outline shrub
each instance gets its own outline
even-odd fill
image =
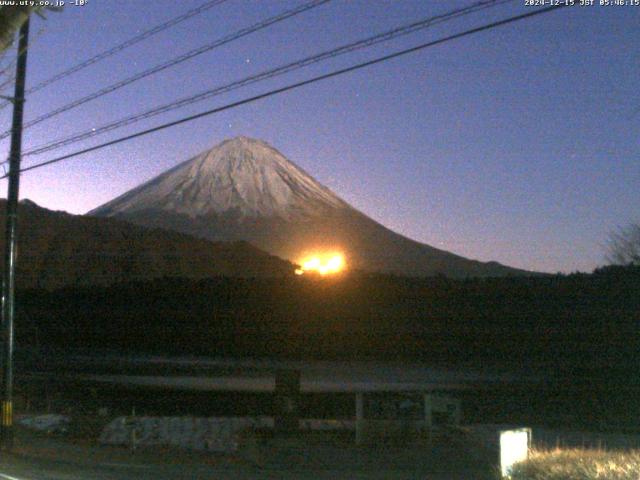
[[[557,449],[550,451],[536,451],[532,452],[529,459],[515,465],[512,469],[510,479],[516,480],[640,480],[640,450],[630,451],[612,451],[573,449]]]

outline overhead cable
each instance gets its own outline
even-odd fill
[[[367,48],[442,23],[491,7],[510,2],[515,0],[483,0],[469,6],[427,18],[368,37],[327,51],[276,67],[233,82],[220,86],[153,108],[141,113],[125,117],[101,126],[93,128],[39,145],[25,152],[24,156],[37,155],[53,150],[124,127],[155,116],[187,106],[249,85],[285,74],[295,70],[361,49]]]
[[[24,124],[23,129],[26,129],[93,100],[113,92],[130,84],[145,78],[226,44],[257,31],[326,3],[332,0],[312,0],[299,6],[223,37],[213,42],[195,49],[156,66],[96,91],[42,115]],[[9,136],[12,132],[8,130],[0,134],[0,140]]]
[[[100,144],[22,168],[20,172],[24,172],[40,168],[121,143],[169,128],[263,99],[289,91],[324,80],[380,63],[460,38],[536,16],[544,14],[564,8],[568,4],[560,4],[532,11],[461,32],[377,58],[301,81],[209,110],[128,135]],[[0,179],[6,178],[5,174]]]
[[[116,54],[148,38],[202,13],[228,0],[210,0],[201,5],[167,21],[141,33],[107,50],[101,52],[59,73],[45,80],[26,90],[25,94],[30,94],[40,90],[55,82],[68,77],[77,72],[98,62]],[[0,104],[0,110],[9,104],[9,103]]]

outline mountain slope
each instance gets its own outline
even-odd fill
[[[230,243],[217,243],[170,231],[151,230],[113,219],[100,218],[72,215],[62,212],[55,212],[39,207],[32,202],[22,201],[19,208],[17,281],[20,288],[39,287],[51,289],[64,286],[97,284],[104,285],[121,281],[142,280],[164,277],[183,277],[195,279],[219,276],[252,277],[275,277],[292,275],[294,267],[289,263],[267,254],[244,242]],[[4,228],[6,200],[0,200],[0,228]],[[4,248],[4,237],[0,241],[0,248]]]
[[[495,262],[485,263],[471,260],[416,242],[391,231],[350,206],[265,142],[244,137],[238,137],[223,142],[212,149],[184,162],[151,180],[92,211],[88,215],[120,218],[140,225],[165,228],[213,240],[245,240],[271,253],[298,263],[309,253],[338,251],[343,252],[350,267],[366,270],[417,276],[441,274],[453,277],[519,275],[531,273],[503,266]]]
[[[142,185],[89,213],[100,216],[114,216],[148,210],[155,210],[174,213],[192,218],[215,214],[231,215],[242,217],[275,217],[287,220],[293,220],[311,216],[319,216],[334,209],[348,209],[349,206],[266,143],[244,137],[240,137],[223,142],[215,148],[184,162]]]

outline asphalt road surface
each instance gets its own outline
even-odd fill
[[[196,480],[201,479],[230,480],[258,479],[307,480],[373,479],[426,480],[482,480],[487,477],[486,465],[456,443],[428,448],[424,445],[393,445],[356,447],[350,438],[322,435],[256,439],[247,438],[239,450],[231,454],[219,454],[156,446],[142,447],[134,451],[121,447],[100,445],[89,437],[35,433],[24,428],[17,428],[12,451],[0,451],[0,480],[123,480],[127,479],[148,480]]]
[[[255,467],[236,465],[219,466],[197,465],[156,465],[113,463],[105,463],[90,465],[80,463],[46,460],[3,454],[0,463],[0,480],[127,480],[131,479],[148,480],[160,480],[169,479],[176,480],[213,479],[217,480],[274,479],[310,479],[319,480],[352,479],[463,480],[476,478],[472,472],[427,474],[409,470],[383,470],[363,472],[341,469],[339,465],[332,469],[307,471],[292,469],[262,469]]]

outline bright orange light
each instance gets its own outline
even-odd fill
[[[295,270],[296,275],[301,275],[307,272],[316,272],[323,276],[340,272],[345,268],[345,261],[343,255],[339,254],[333,254],[329,255],[314,255],[304,259],[301,263],[301,268]]]

